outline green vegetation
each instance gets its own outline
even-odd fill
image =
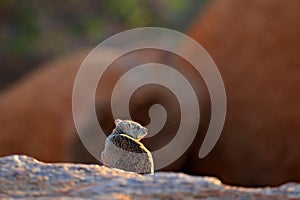
[[[0,77],[0,89],[11,81],[19,77],[30,69],[36,67],[42,62],[51,58],[74,52],[78,49],[88,46],[94,46],[106,38],[114,34],[127,29],[146,26],[157,26],[170,28],[183,31],[189,23],[189,20],[197,14],[204,1],[194,0],[154,0],[150,1],[142,0],[104,0],[100,1],[90,0],[83,1],[77,0],[69,0],[61,1],[57,0],[47,1],[30,0],[26,1],[8,0],[4,1],[0,1],[0,60],[2,61]]]

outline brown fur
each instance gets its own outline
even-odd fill
[[[146,149],[142,143],[132,138],[125,134],[113,133],[106,139],[105,148],[101,155],[102,159],[104,165],[114,168],[122,169],[122,170],[140,173],[144,174],[149,173],[154,174],[154,169],[153,160],[150,152]]]

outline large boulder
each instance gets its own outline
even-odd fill
[[[269,185],[279,184],[289,181],[300,181],[300,160],[299,156],[300,148],[300,91],[299,87],[300,83],[300,27],[298,23],[300,16],[300,2],[296,0],[281,1],[277,0],[271,1],[251,0],[247,1],[233,0],[215,0],[194,23],[188,33],[208,51],[216,63],[224,80],[227,96],[228,106],[225,126],[219,141],[211,153],[203,159],[197,159],[197,148],[189,166],[189,173],[197,174],[202,173],[220,177],[222,181],[232,184],[255,185]],[[191,53],[198,54],[192,49],[188,49]]]

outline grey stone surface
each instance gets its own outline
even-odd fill
[[[211,177],[199,177],[191,176],[180,173],[156,173],[153,175],[146,175],[144,176],[133,173],[96,165],[70,164],[63,163],[51,164],[40,162],[30,157],[14,155],[0,158],[0,198],[20,198],[25,199],[38,198],[69,199],[79,199],[83,198],[92,199],[208,199],[212,200],[219,199],[300,199],[300,184],[290,183],[277,187],[271,188],[267,187],[263,188],[245,188],[229,186],[222,184],[218,179]]]

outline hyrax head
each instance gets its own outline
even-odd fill
[[[148,129],[142,126],[138,123],[130,120],[126,120],[116,119],[115,122],[116,128],[126,134],[137,140],[141,140],[144,136],[146,136]]]

